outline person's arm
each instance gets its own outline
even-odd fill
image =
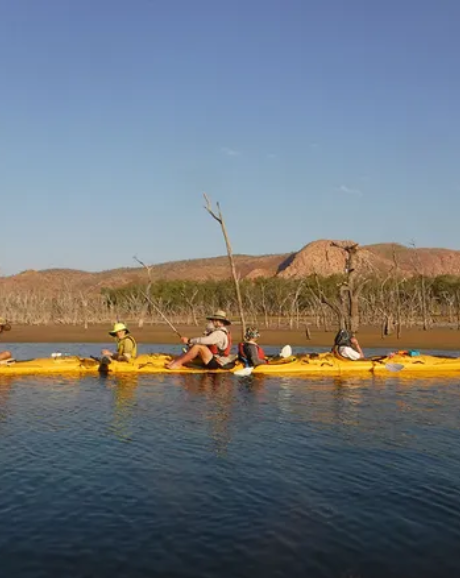
[[[353,346],[360,355],[362,359],[363,357],[364,359],[364,354],[358,341],[354,336],[350,341]]]
[[[188,342],[192,345],[196,344],[203,345],[217,345],[221,349],[225,349],[227,345],[227,337],[225,333],[220,331],[215,331],[210,334],[206,336],[200,337],[191,338]]]

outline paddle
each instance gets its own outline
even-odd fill
[[[252,374],[254,367],[245,367],[241,369],[234,372],[234,376],[235,375],[239,377],[246,377]],[[292,349],[290,345],[285,345],[281,350],[279,354],[279,357],[283,358],[287,358],[291,356],[292,354]]]
[[[397,372],[403,369],[404,369],[405,366],[403,364],[393,363],[386,363],[385,366],[386,369],[393,372]]]
[[[280,357],[283,358],[287,358],[292,356],[292,347],[289,345],[285,345],[281,350],[279,354]]]
[[[387,370],[394,372],[398,372],[406,367],[402,364],[398,363],[384,363],[384,361],[383,360],[389,358],[386,356],[375,356],[370,358],[370,360],[377,364],[383,364]]]
[[[161,310],[154,302],[146,293],[142,291],[141,293],[148,302],[157,312],[164,320],[173,331],[181,338],[182,336],[181,334],[174,326],[164,314]]]

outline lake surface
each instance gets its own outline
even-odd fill
[[[460,576],[460,379],[413,379],[394,373],[389,378],[348,380],[218,376],[212,375],[71,378],[39,377],[0,378],[0,549],[1,575],[10,578],[216,577],[439,578]],[[11,346],[17,358],[33,357],[63,351],[97,354],[101,345],[23,345]],[[169,350],[165,347],[142,347],[143,351]]]

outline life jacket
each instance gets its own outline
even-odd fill
[[[226,357],[230,355],[232,344],[231,332],[224,327],[220,327],[214,330],[217,331],[223,331],[227,336],[227,347],[223,350],[218,348],[216,344],[208,345],[208,347],[212,354],[224,357]]]
[[[126,340],[130,340],[133,344],[133,349],[131,354],[131,358],[133,359],[137,357],[137,344],[134,338],[129,334],[121,338],[117,343],[117,353],[122,356],[124,348],[124,343]]]
[[[245,349],[245,342],[242,342],[238,344],[238,355],[240,360],[244,362],[248,362],[247,357]],[[260,360],[265,360],[265,354],[262,348],[258,344],[254,343],[257,349],[257,353]]]

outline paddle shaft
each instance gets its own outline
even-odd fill
[[[142,292],[142,294],[148,302],[157,312],[164,320],[168,325],[178,336],[180,339],[182,336],[181,334],[174,326],[164,314],[161,310],[148,295],[144,292]]]

